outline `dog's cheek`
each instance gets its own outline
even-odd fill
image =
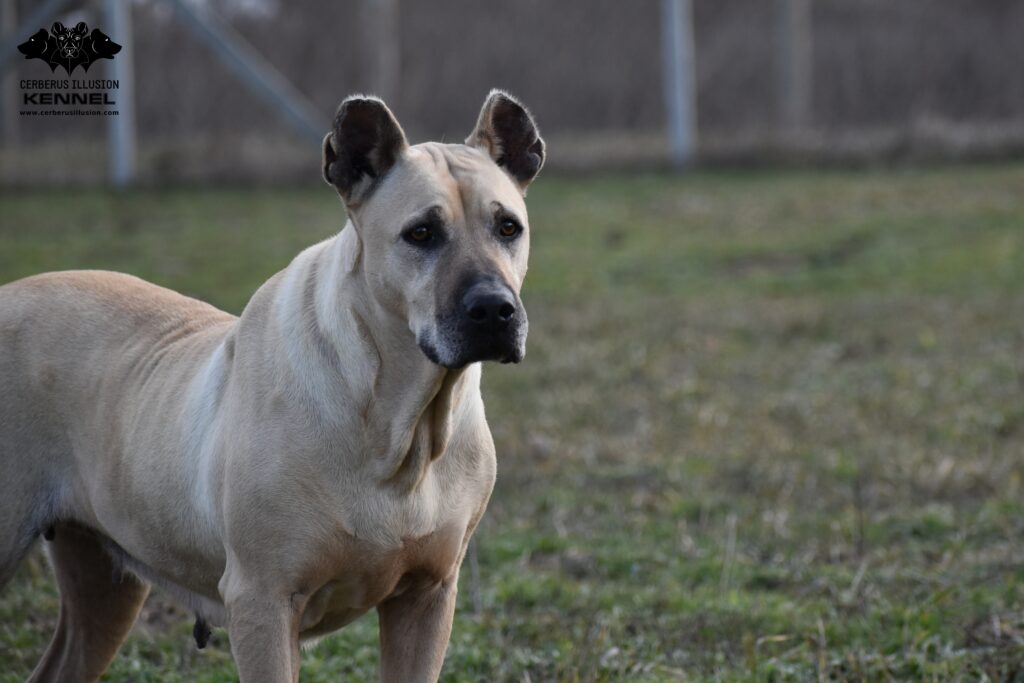
[[[397,287],[401,288],[397,294],[401,296],[410,328],[416,335],[423,334],[429,335],[431,339],[437,342],[438,303],[436,299],[432,273],[427,270],[422,270],[411,277],[407,276],[401,284],[395,283]],[[390,272],[409,274],[410,268],[408,263],[397,261],[391,265]]]
[[[458,366],[460,357],[459,351],[450,344],[450,335],[446,335],[443,329],[432,327],[417,336],[418,345],[422,352],[435,364],[450,368]]]
[[[430,340],[434,355],[431,360],[440,365],[447,367],[455,367],[459,365],[462,354],[462,350],[457,342],[458,335],[442,316],[436,316],[426,325],[424,336]]]
[[[409,309],[414,312],[410,317],[409,323],[410,329],[418,341],[424,342],[430,346],[438,357],[444,357],[446,350],[444,347],[443,339],[433,316],[428,316],[414,308]],[[434,358],[430,359],[438,363]]]

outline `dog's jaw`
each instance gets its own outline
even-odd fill
[[[419,331],[416,335],[416,343],[419,349],[430,362],[448,369],[460,369],[477,362],[494,361],[503,364],[518,364],[525,358],[528,323],[523,310],[521,321],[512,329],[507,337],[482,340],[475,343],[457,331],[457,325],[453,325],[442,319],[438,319],[430,332]]]
[[[432,362],[443,367],[448,367],[442,359],[434,345],[424,336],[420,336],[417,340],[417,344],[419,348],[428,359]]]

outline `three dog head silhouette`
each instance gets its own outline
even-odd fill
[[[46,62],[53,72],[60,65],[70,75],[80,65],[86,73],[90,67],[97,59],[111,59],[121,50],[122,46],[114,42],[98,28],[92,30],[91,35],[86,22],[79,22],[76,26],[69,28],[56,21],[49,32],[42,28],[17,48],[29,59],[40,59]]]

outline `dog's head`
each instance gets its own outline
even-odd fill
[[[54,38],[56,39],[59,52],[62,57],[71,58],[76,57],[81,49],[84,39],[88,32],[87,26],[84,22],[80,22],[73,28],[66,28],[61,22],[55,22],[52,26],[51,31]]]
[[[113,41],[99,29],[93,29],[89,39],[92,55],[96,58],[105,58],[112,59],[123,47]]]
[[[25,42],[18,45],[18,49],[22,54],[26,55],[26,59],[35,58],[41,58],[45,57],[51,48],[50,42],[51,38],[45,29],[40,29]]]
[[[492,91],[483,105],[475,128],[463,144],[425,143],[409,147],[400,125],[380,99],[352,96],[342,103],[323,145],[323,175],[344,200],[359,241],[359,261],[377,305],[405,319],[423,354],[439,365],[455,369],[477,361],[519,362],[524,356],[528,322],[519,294],[527,268],[529,229],[524,198],[527,187],[540,170],[544,160],[544,144],[529,112],[505,92]]]

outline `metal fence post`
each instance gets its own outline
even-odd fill
[[[399,33],[399,15],[398,0],[370,0],[369,9],[371,14],[370,19],[369,34],[373,37],[371,86],[376,94],[389,103],[393,107],[397,106],[400,92],[400,65],[401,47]]]
[[[813,50],[812,19],[810,0],[778,0],[777,57],[779,110],[782,127],[788,133],[798,132],[811,123],[811,114]]]
[[[695,161],[697,144],[697,104],[695,51],[692,4],[691,0],[662,0],[662,30],[663,85],[666,107],[670,159],[674,169],[681,170],[691,165]]]
[[[17,146],[19,135],[19,106],[16,76],[13,67],[0,73],[0,101],[2,125],[3,141],[6,146],[13,147]],[[4,40],[17,41],[17,0],[0,0],[0,31]]]
[[[120,54],[110,62],[108,68],[109,78],[118,82],[119,88],[109,90],[111,99],[115,101],[118,115],[108,117],[109,147],[111,178],[115,186],[125,187],[134,182],[136,175],[136,131],[134,101],[134,79],[131,10],[128,0],[106,0],[106,20],[111,38],[123,46]]]

